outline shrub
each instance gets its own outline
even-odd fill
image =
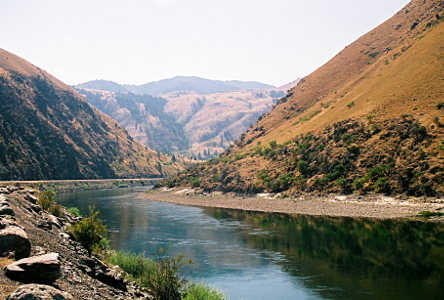
[[[358,178],[354,180],[354,186],[355,190],[359,190],[363,189],[364,184],[368,182],[369,181],[369,177],[368,176],[364,176],[366,177],[360,179]]]
[[[90,206],[89,209],[89,217],[86,217],[76,224],[67,229],[73,234],[77,241],[81,243],[85,248],[90,255],[93,250],[100,250],[100,244],[103,237],[107,235],[106,227],[98,217],[99,211],[95,211],[95,208]]]
[[[440,102],[435,104],[436,109],[440,110],[440,109],[444,107],[444,102]]]
[[[158,251],[156,263],[155,261],[154,276],[148,282],[147,286],[153,294],[155,300],[181,300],[183,294],[188,281],[179,272],[185,265],[193,263],[189,260],[183,260],[184,256],[181,254],[176,258],[167,257],[166,254],[172,244],[165,250],[161,247]]]
[[[58,217],[62,217],[63,215],[63,209],[62,211],[63,207],[60,204],[54,203],[55,204],[51,206],[48,211],[54,215],[54,216]]]
[[[274,139],[273,141],[270,141],[269,144],[272,149],[276,148],[277,147],[277,143]]]
[[[319,144],[316,149],[319,151],[323,151],[325,147],[325,145],[323,144]]]
[[[215,174],[217,175],[213,175],[212,180],[214,182],[221,182],[222,180],[220,174]]]
[[[354,101],[350,102],[345,106],[348,108],[352,107],[352,105],[353,107],[355,103],[354,102]]]
[[[52,190],[46,190],[48,191],[40,192],[39,195],[39,199],[37,203],[38,205],[42,207],[42,209],[48,211],[50,207],[54,205],[55,201],[55,192]]]
[[[388,183],[386,178],[385,177],[381,177],[373,184],[372,188],[379,190],[386,190],[388,186]]]
[[[70,207],[67,209],[67,213],[68,212],[78,217],[81,217],[79,210],[77,207]]]
[[[268,173],[265,169],[263,169],[258,172],[258,178],[264,181],[265,182],[270,182],[272,179]]]
[[[207,284],[203,283],[193,283],[188,286],[185,294],[182,299],[185,300],[227,300],[227,298],[224,294],[224,293],[218,290],[214,287],[208,286]]]
[[[302,160],[298,162],[297,167],[300,173],[302,173],[302,174],[306,172],[308,168],[308,166],[307,162],[306,162]]]
[[[47,211],[51,213],[55,216],[58,217],[62,217],[63,215],[62,207],[61,205],[56,203],[55,198],[56,193],[52,190],[46,190],[48,191],[41,192],[39,195],[39,199],[37,203],[38,205],[42,207],[42,209]]]
[[[268,153],[272,151],[274,149],[266,147],[263,152],[264,157],[265,157],[269,154]]]

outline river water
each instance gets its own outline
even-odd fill
[[[171,243],[170,255],[184,254],[186,258],[191,258],[194,263],[188,270],[188,277],[194,281],[203,281],[222,290],[232,299],[284,300],[291,299],[444,299],[444,225],[438,223],[405,221],[320,217],[303,216],[184,206],[135,198],[141,188],[81,192],[57,195],[57,201],[64,206],[77,206],[82,214],[88,214],[88,205],[94,205],[100,212],[99,216],[107,226],[111,248],[150,255],[160,247],[166,247]]]

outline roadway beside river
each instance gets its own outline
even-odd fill
[[[143,178],[141,179],[109,179],[87,180],[60,180],[38,181],[0,181],[0,187],[5,186],[29,187],[42,191],[51,189],[58,193],[62,193],[79,191],[107,189],[122,188],[135,187],[152,185],[163,178]]]

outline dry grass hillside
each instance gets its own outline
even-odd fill
[[[0,49],[0,180],[68,179],[117,178],[140,177],[156,177],[168,174],[172,174],[183,167],[183,162],[171,162],[172,158],[157,153],[136,142],[122,126],[90,105],[74,90],[44,71],[12,53]]]
[[[169,181],[168,185],[186,184],[190,177],[205,189],[246,192],[269,191],[296,194],[302,192],[363,192],[406,193],[410,195],[444,195],[444,115],[444,1],[420,1],[414,0],[390,19],[354,42],[317,70],[300,81],[287,96],[281,99],[273,110],[266,114],[218,159],[192,169]]]
[[[195,91],[175,91],[159,97],[153,96],[147,94],[139,95],[127,92],[123,93],[86,88],[78,90],[87,100],[92,105],[113,118],[123,125],[132,137],[143,144],[153,149],[168,153],[174,153],[189,157],[205,159],[215,158],[229,146],[256,121],[259,116],[271,110],[278,100],[287,90],[296,85],[297,80],[281,87],[270,89],[262,89],[242,90],[220,93],[202,94]],[[80,86],[91,86],[116,90],[116,83],[105,81],[94,81]],[[262,85],[254,82],[238,82],[247,85]]]
[[[189,141],[190,147],[182,153],[205,158],[206,156],[215,157],[222,152],[229,146],[244,132],[249,128],[249,125],[255,123],[258,117],[264,113],[270,111],[278,98],[273,98],[270,90],[243,90],[239,91],[203,95],[193,92],[175,92],[163,96],[168,102],[165,107],[165,111],[173,115],[180,124],[183,124],[185,133]]]

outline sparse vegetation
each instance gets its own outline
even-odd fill
[[[62,217],[63,213],[62,210],[62,206],[55,201],[55,192],[52,190],[46,190],[48,191],[40,192],[39,197],[37,204],[42,207],[42,209],[47,211],[58,217]]]
[[[68,231],[71,232],[78,242],[80,242],[90,254],[94,251],[101,252],[101,241],[107,235],[106,227],[98,217],[99,211],[95,211],[95,208],[90,206],[89,209],[89,216],[84,218],[76,224],[68,228]]]

